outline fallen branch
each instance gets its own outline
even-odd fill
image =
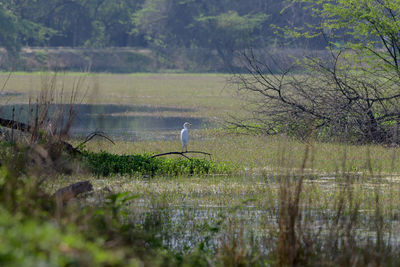
[[[1,118],[0,119],[0,126],[24,132],[32,132],[34,128],[31,125],[12,120]],[[82,154],[78,149],[74,147],[69,143],[65,141],[61,140],[58,142],[63,146],[65,151],[70,154],[76,155],[78,154]]]
[[[74,198],[79,194],[89,192],[93,190],[93,188],[92,184],[88,181],[85,181],[81,182],[75,183],[66,187],[64,187],[56,191],[52,196],[52,197],[56,199],[57,203],[64,203]]]
[[[90,133],[83,142],[79,144],[79,145],[75,147],[76,149],[83,146],[84,144],[88,142],[96,136],[99,136],[104,138],[109,141],[113,144],[115,145],[115,142],[103,132],[101,131],[96,131],[91,133]]]
[[[201,154],[208,155],[210,158],[211,160],[211,154],[206,152],[200,151],[186,151],[184,152],[167,152],[159,154],[154,155],[150,158],[154,158],[167,155],[180,155],[188,159],[192,159],[184,154],[190,154],[188,153],[195,154]]]
[[[32,128],[30,125],[12,120],[0,118],[0,125],[7,128],[18,130],[25,132],[30,132]]]

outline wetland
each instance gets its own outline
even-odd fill
[[[236,97],[234,89],[226,83],[226,75],[188,74],[143,74],[129,75],[91,74],[83,80],[81,74],[70,73],[59,78],[54,82],[68,89],[81,79],[82,88],[89,88],[85,99],[74,104],[75,115],[68,141],[74,145],[80,144],[83,136],[95,130],[103,131],[115,140],[115,145],[101,138],[94,139],[84,145],[85,155],[93,155],[90,169],[86,159],[54,158],[51,165],[43,158],[39,166],[47,171],[39,172],[40,186],[33,191],[26,178],[28,174],[35,178],[38,166],[32,169],[29,163],[38,159],[29,157],[35,150],[29,149],[25,160],[23,152],[14,154],[8,152],[20,149],[3,145],[3,155],[10,170],[2,169],[0,182],[11,188],[19,188],[19,195],[11,197],[4,186],[0,192],[1,199],[15,199],[14,211],[18,214],[41,210],[32,217],[29,227],[15,215],[7,217],[20,223],[0,223],[0,228],[5,229],[4,240],[15,240],[11,233],[23,234],[48,221],[54,222],[47,227],[57,233],[59,242],[47,237],[48,243],[57,242],[64,245],[49,247],[42,244],[38,249],[54,256],[67,250],[66,261],[90,257],[91,265],[135,265],[160,266],[166,262],[172,266],[259,266],[282,265],[282,257],[288,257],[305,265],[333,265],[374,262],[391,265],[398,261],[400,225],[400,150],[397,146],[363,145],[301,141],[285,136],[250,135],[224,128],[222,122],[232,114],[245,114]],[[51,78],[33,73],[17,73],[7,84],[7,93],[1,100],[1,115],[27,123],[36,106],[26,101],[41,91],[32,89],[43,85]],[[58,189],[83,180],[89,180],[94,190],[71,201],[61,208],[38,208],[36,190],[51,195]],[[172,156],[158,160],[150,159],[151,155],[171,151],[180,151],[179,132],[184,121],[192,122],[190,149],[212,153],[212,159],[198,157],[188,160]],[[66,113],[69,106],[65,98],[48,106],[50,112],[62,110]],[[34,244],[46,234],[36,230],[37,236],[29,238],[26,244]],[[21,252],[30,255],[30,247],[21,245]],[[107,171],[102,174],[94,171],[93,166]],[[12,167],[17,165],[20,170],[14,174]],[[134,166],[143,166],[137,171]],[[23,186],[14,183],[20,180]]]

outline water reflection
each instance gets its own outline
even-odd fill
[[[169,112],[176,114],[189,112],[194,110],[170,107],[131,106],[129,105],[102,105],[78,104],[74,106],[75,114],[76,114],[70,132],[72,136],[84,136],[93,131],[103,131],[111,136],[126,140],[145,140],[168,139],[176,139],[179,132],[184,122],[191,121],[193,129],[202,129],[211,125],[205,118],[195,118],[177,115],[171,116],[160,116],[159,114],[163,112]],[[12,109],[15,108],[14,119],[23,122],[29,122],[36,112],[36,107],[25,104],[16,104],[14,105],[5,105],[1,106],[0,111],[1,117],[5,118],[12,119]],[[50,114],[54,114],[54,112],[61,110],[67,114],[70,105],[55,104],[50,106]]]

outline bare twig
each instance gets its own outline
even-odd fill
[[[191,158],[185,155],[184,156],[184,152],[167,152],[165,153],[157,154],[152,156],[151,158],[154,158],[167,155],[180,155],[188,159],[192,159]]]

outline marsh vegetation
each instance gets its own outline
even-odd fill
[[[0,68],[6,70],[59,70],[27,73],[11,71],[0,75],[0,266],[397,266],[400,259],[400,159],[399,154],[400,90],[400,3],[392,0],[332,1],[328,0],[254,1],[180,1],[165,0],[16,1],[7,0],[0,3]],[[191,122],[188,146],[178,140],[183,122]],[[150,71],[170,73],[97,74],[83,73],[87,69],[114,72]],[[188,72],[229,71],[233,74],[189,74]],[[70,46],[74,47],[48,48],[42,45]],[[182,139],[187,140],[186,127]],[[64,70],[82,71],[60,73]]]
[[[123,128],[112,133],[115,144],[101,138],[95,138],[83,145],[81,135],[63,136],[55,134],[52,139],[46,139],[40,129],[36,139],[26,138],[30,135],[15,132],[11,144],[4,127],[1,151],[0,194],[2,214],[0,222],[2,246],[0,250],[0,261],[5,265],[34,265],[45,262],[55,265],[76,265],[217,266],[319,265],[393,265],[398,261],[399,241],[400,159],[398,146],[368,145],[318,142],[311,138],[301,141],[286,135],[269,136],[243,134],[243,130],[223,128],[221,123],[227,114],[243,112],[235,97],[235,88],[225,85],[225,75],[150,74],[124,75],[95,74],[87,76],[84,84],[89,88],[87,103],[104,107],[105,117],[115,112],[124,116],[151,116],[168,117],[200,118],[211,122],[218,127],[208,128],[201,124],[191,132],[190,148],[212,153],[212,160],[201,155],[190,160],[172,156],[152,159],[150,155],[182,149],[178,137],[181,124],[176,125],[176,129],[138,128],[142,124],[131,124],[129,129]],[[34,85],[52,74],[36,74],[18,73],[8,81],[7,90],[10,94],[2,99],[7,106],[22,107],[25,98],[35,95]],[[82,180],[90,181],[94,189],[65,203],[54,201],[52,194],[61,188]],[[78,156],[72,156],[57,147],[57,138],[68,141],[83,153]],[[80,79],[81,75],[72,73],[58,77],[57,84],[64,84],[65,95],[75,79]],[[150,135],[146,138],[132,140],[124,137],[124,133],[138,130]],[[26,90],[14,79],[30,81],[31,90]],[[165,96],[164,102],[170,104],[161,106],[160,96]],[[137,84],[129,90],[127,84]],[[152,97],[136,99],[147,94]],[[44,119],[41,130],[47,127]]]

